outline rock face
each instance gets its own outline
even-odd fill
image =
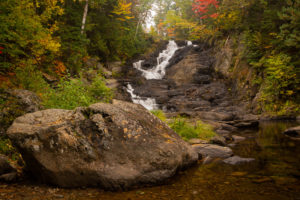
[[[216,62],[217,57],[214,52],[214,48],[204,44],[200,44],[196,46],[183,46],[175,52],[174,56],[169,61],[164,78],[160,80],[145,80],[140,72],[131,66],[126,67],[126,72],[122,71],[127,78],[124,82],[124,87],[129,81],[134,89],[135,94],[142,97],[147,97],[154,98],[159,108],[163,110],[169,115],[185,115],[193,118],[197,118],[202,120],[218,122],[235,128],[256,127],[259,119],[256,116],[248,114],[251,112],[248,100],[237,95],[236,90],[237,87],[230,78],[227,73],[222,73],[219,68],[226,68],[225,72],[229,71],[230,64],[223,66],[225,61]],[[156,60],[145,58],[143,63],[148,66],[142,67],[145,69],[151,68],[156,64]],[[233,131],[220,127],[219,131]]]
[[[191,146],[186,143],[174,132],[156,117],[147,111],[140,105],[114,100],[112,104],[106,104],[102,103],[94,104],[87,108],[79,108],[72,110],[50,109],[24,115],[16,119],[11,127],[7,130],[7,135],[19,149],[31,173],[40,181],[63,187],[98,186],[107,189],[122,189],[137,185],[157,183],[175,174],[177,170],[190,165],[197,161],[198,155]]]

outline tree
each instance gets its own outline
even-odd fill
[[[219,2],[216,0],[194,0],[193,6],[192,10],[193,8],[194,13],[199,15],[201,16],[200,19],[213,18],[215,18],[219,15],[215,12],[212,12],[211,14],[212,8],[218,8],[219,6]]]

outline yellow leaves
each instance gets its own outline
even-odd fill
[[[51,36],[52,35],[48,34],[46,35],[41,39],[38,40],[39,44],[43,46],[44,48],[53,52],[58,52],[60,47],[61,46],[59,42],[55,41]]]
[[[124,0],[118,0],[118,5],[114,7],[114,11],[113,9],[112,14],[114,14],[118,16],[116,19],[120,21],[124,21],[129,20],[135,17],[131,16],[132,12],[131,14],[131,7],[132,3],[130,2],[128,3]]]

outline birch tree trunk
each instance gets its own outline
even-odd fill
[[[86,0],[86,2],[83,15],[82,22],[81,30],[81,34],[83,34],[85,27],[86,19],[88,11],[88,1],[90,0]]]

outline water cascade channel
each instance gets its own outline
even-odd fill
[[[168,65],[170,60],[178,49],[183,48],[178,46],[174,40],[170,40],[168,44],[166,49],[161,52],[157,58],[157,65],[149,69],[144,69],[142,68],[142,64],[145,60],[140,60],[137,62],[133,63],[133,67],[142,72],[142,76],[144,76],[147,80],[154,79],[163,79],[166,73],[166,68]],[[149,110],[153,110],[158,109],[157,103],[156,102],[154,98],[151,98],[141,97],[135,94],[134,95],[134,90],[131,84],[129,83],[128,82],[126,90],[131,96],[133,103],[139,104],[143,106],[147,109]],[[186,41],[187,46],[193,45],[191,41]]]

